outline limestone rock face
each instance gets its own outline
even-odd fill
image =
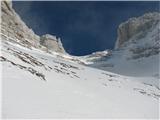
[[[65,51],[61,42],[60,38],[58,38],[55,36],[49,35],[51,34],[47,34],[42,36],[41,36],[40,40],[40,44],[48,48],[49,50],[61,53],[65,53]]]
[[[117,41],[115,47],[115,48],[119,48],[122,47],[125,42],[131,40],[132,37],[135,36],[141,36],[150,29],[156,25],[158,25],[158,23],[160,20],[160,13],[154,12],[152,13],[147,13],[140,17],[137,17],[131,18],[127,21],[119,25],[118,32],[118,36]]]
[[[12,2],[10,1],[1,1],[1,19],[2,17],[1,26],[1,36],[3,39],[1,40],[6,40],[6,37],[9,38],[10,41],[17,42],[18,40],[18,44],[20,44],[26,47],[30,47],[29,48],[33,47],[46,51],[50,50],[53,51],[63,53],[65,53],[65,51],[62,44],[60,39],[55,37],[51,35],[44,35],[41,37],[35,34],[32,29],[31,29],[23,22],[19,16],[14,10],[12,7]]]
[[[10,1],[1,1],[1,12],[2,10],[1,15],[1,33],[7,36],[12,38],[14,40],[18,39],[19,40],[24,43],[34,47],[38,48],[40,44],[39,45],[39,40],[40,40],[39,36],[35,34],[32,30],[33,29],[28,28],[24,22],[23,22],[19,16],[14,10],[12,7],[12,2]]]

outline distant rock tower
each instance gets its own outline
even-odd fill
[[[44,46],[50,50],[53,51],[60,53],[65,53],[65,51],[61,42],[60,38],[58,38],[55,36],[49,35],[51,34],[47,34],[40,37],[40,44]]]

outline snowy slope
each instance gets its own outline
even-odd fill
[[[3,68],[2,75],[3,96],[2,97],[2,114],[3,118],[158,118],[158,108],[160,93],[160,91],[158,87],[148,84],[139,81],[139,79],[144,79],[148,80],[148,77],[144,78],[124,76],[105,71],[92,68],[78,64],[79,63],[69,62],[53,54],[49,54],[43,51],[33,48],[27,48],[16,43],[3,39],[1,43],[1,49],[2,53],[0,59]],[[154,80],[156,78],[151,78]]]

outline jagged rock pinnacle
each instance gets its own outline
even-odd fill
[[[46,47],[50,50],[61,53],[65,53],[65,51],[61,42],[60,38],[58,38],[55,36],[49,35],[51,34],[45,34],[47,35],[43,35],[40,39],[40,44]]]

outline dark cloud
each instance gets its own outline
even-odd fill
[[[81,55],[90,54],[90,53],[98,50],[113,49],[117,35],[117,28],[120,23],[126,21],[128,18],[142,15],[147,12],[159,11],[159,5],[158,7],[159,2],[140,2],[136,1],[132,2],[123,1],[119,2],[114,1],[114,2],[109,1],[97,2],[96,1],[92,2],[75,2],[71,1],[63,2],[49,1],[45,2],[45,1],[34,2],[30,1],[24,2],[14,2],[13,6],[27,24],[28,26],[32,27],[35,32],[40,35],[47,33],[54,34],[52,35],[57,35],[62,38],[62,41],[66,50],[70,53],[74,55]]]

